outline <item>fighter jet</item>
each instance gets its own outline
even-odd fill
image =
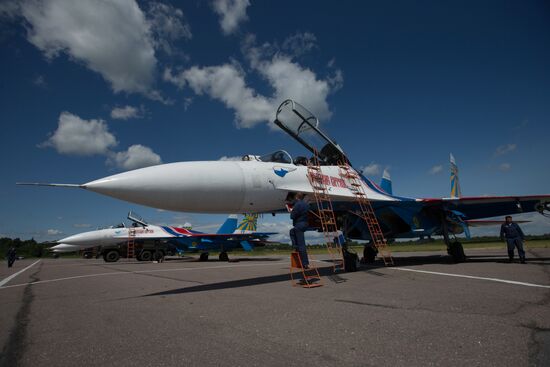
[[[122,250],[119,245],[126,245],[130,239],[140,245],[135,258],[141,261],[148,261],[153,258],[154,242],[175,247],[180,254],[187,252],[195,253],[200,252],[200,261],[208,260],[209,251],[220,251],[219,260],[228,261],[228,251],[237,248],[242,248],[247,251],[251,251],[254,247],[263,246],[269,236],[275,234],[274,232],[256,232],[258,215],[252,214],[245,215],[243,220],[237,227],[237,215],[230,215],[215,234],[205,233],[186,228],[169,226],[160,226],[148,224],[140,217],[134,213],[130,212],[127,217],[133,224],[128,227],[123,223],[108,228],[76,234],[59,240],[57,245],[50,248],[53,253],[72,252],[97,247],[101,248],[100,252],[106,261],[113,262],[118,261]]]
[[[125,172],[82,184],[30,184],[80,188],[134,203],[161,209],[188,212],[219,213],[269,213],[286,212],[288,203],[298,191],[312,195],[314,190],[308,178],[308,163],[312,161],[306,157],[293,158],[286,150],[280,150],[273,153],[264,155],[244,155],[241,161],[204,161],[169,163]],[[442,235],[449,248],[449,252],[458,262],[464,258],[461,243],[451,241],[450,236],[463,230],[462,221],[536,211],[544,215],[550,213],[550,195],[430,198],[411,198],[396,196],[382,189],[358,172],[362,189],[371,203],[386,239],[424,235]],[[371,236],[367,223],[358,215],[355,190],[341,175],[341,164],[347,164],[354,170],[350,160],[340,146],[319,129],[319,120],[304,107],[292,100],[287,100],[278,107],[274,124],[300,143],[320,161],[319,176],[327,187],[337,220],[345,237],[349,239],[371,240]],[[313,199],[310,206],[315,209]]]

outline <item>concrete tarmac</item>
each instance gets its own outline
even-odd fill
[[[444,253],[398,253],[395,267],[386,268],[379,262],[354,272],[331,276],[330,263],[323,261],[315,262],[324,274],[322,287],[311,289],[291,286],[287,257],[239,257],[239,262],[197,261],[195,257],[156,264],[122,260],[113,264],[93,259],[43,259],[5,283],[0,289],[0,366],[336,366],[550,366],[550,249],[529,249],[527,265],[506,263],[503,250],[468,250],[469,262],[454,265]],[[16,261],[14,268],[0,267],[0,281],[34,263],[37,259]]]

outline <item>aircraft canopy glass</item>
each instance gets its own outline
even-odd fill
[[[321,160],[326,164],[336,164],[342,160],[347,161],[347,157],[338,144],[331,139],[319,129],[319,121],[313,114],[300,104],[292,100],[285,100],[279,107],[277,111],[275,123],[309,150],[313,153],[318,155]]]
[[[258,158],[263,162],[272,162],[290,164],[292,163],[292,158],[289,153],[283,150],[278,150],[278,151],[264,155]]]

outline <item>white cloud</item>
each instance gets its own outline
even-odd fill
[[[77,116],[68,112],[62,112],[60,116],[57,130],[52,134],[48,140],[38,146],[41,147],[52,147],[57,150],[59,154],[78,155],[103,155],[108,156],[107,163],[126,170],[138,168],[162,163],[160,156],[152,151],[149,147],[137,144],[129,147],[126,151],[118,152],[111,151],[117,144],[116,137],[109,131],[105,121],[98,119],[84,120]]]
[[[45,76],[39,75],[33,80],[33,84],[37,86],[42,88],[46,88],[47,86],[47,84],[44,77]]]
[[[221,65],[204,67],[195,66],[175,74],[171,69],[166,69],[164,73],[164,80],[172,83],[180,88],[189,87],[198,95],[205,94],[224,103],[227,108],[234,110],[237,127],[252,127],[261,122],[272,123],[276,109],[282,101],[291,98],[301,103],[320,119],[329,119],[332,115],[327,102],[328,95],[341,87],[343,82],[343,77],[340,70],[335,70],[333,75],[323,79],[318,78],[312,70],[305,68],[293,61],[291,57],[276,52],[276,47],[269,44],[255,47],[255,36],[248,36],[243,46],[243,51],[253,70],[262,76],[269,84],[274,92],[271,96],[265,96],[258,93],[246,84],[246,74],[240,65],[234,62]]]
[[[439,173],[442,172],[443,168],[443,165],[435,165],[429,170],[429,174],[434,175]]]
[[[318,79],[313,71],[302,67],[296,63],[292,62],[290,58],[282,56],[276,56],[268,61],[262,61],[257,66],[257,70],[267,79],[269,83],[275,90],[275,94],[273,97],[274,107],[289,98],[297,101],[311,111],[321,120],[330,118],[332,114],[329,109],[327,98],[331,90],[330,85],[328,81]]]
[[[499,165],[499,170],[505,172],[510,170],[511,168],[511,164],[507,163],[503,163]]]
[[[160,156],[152,151],[149,147],[137,144],[131,146],[125,151],[115,153],[109,158],[109,162],[114,163],[118,167],[122,169],[129,170],[155,165],[162,163]]]
[[[269,100],[264,97],[259,95],[251,88],[247,87],[244,78],[244,72],[234,64],[225,64],[220,66],[202,67],[194,66],[174,76],[169,68],[164,72],[164,79],[182,88],[187,85],[198,95],[206,94],[213,98],[220,100],[229,108],[235,110],[235,118],[239,127],[251,127],[262,121],[270,121],[274,115],[274,109]]]
[[[496,156],[500,156],[511,152],[515,150],[517,146],[517,144],[505,144],[507,145],[502,145],[497,147],[494,154]]]
[[[63,233],[62,231],[55,229],[48,229],[47,231],[47,235],[49,236],[53,236],[58,235]]]
[[[379,164],[372,162],[370,164],[366,166],[360,167],[360,171],[361,171],[366,175],[376,175],[380,173],[381,172],[381,168],[380,164]]]
[[[298,57],[303,55],[309,52],[318,47],[316,43],[317,40],[315,34],[308,32],[297,32],[297,33],[289,37],[283,41],[282,48],[289,53],[294,56]]]
[[[249,35],[243,43],[242,50],[252,67],[267,80],[275,92],[271,98],[273,107],[277,108],[280,103],[288,98],[296,100],[307,108],[321,120],[330,118],[332,114],[328,107],[327,96],[343,86],[343,75],[339,69],[334,70],[334,74],[322,80],[310,69],[302,67],[289,56],[283,53],[274,45],[267,43],[256,47],[255,35]]]
[[[21,15],[26,19],[27,35],[28,40],[43,52],[48,59],[52,59],[65,52],[72,59],[82,63],[90,69],[98,73],[111,84],[113,91],[138,92],[149,95],[154,81],[154,74],[157,62],[154,50],[154,42],[150,33],[150,26],[135,0],[101,1],[46,0],[42,2],[26,0],[20,3]]]
[[[59,118],[57,130],[52,134],[48,140],[38,146],[43,147],[53,147],[60,154],[88,155],[103,154],[107,154],[111,148],[118,144],[114,135],[110,133],[106,124],[103,120],[97,119],[85,120],[75,115],[68,112],[62,112]]]
[[[125,120],[133,118],[142,118],[143,116],[142,109],[140,108],[135,107],[127,105],[123,107],[116,107],[112,109],[111,114],[111,118],[116,119],[120,119]]]
[[[183,11],[173,6],[157,2],[150,2],[147,16],[153,36],[154,44],[155,48],[160,49],[169,54],[173,54],[173,49],[171,42],[181,39],[191,39],[192,35],[189,24],[185,21]]]
[[[224,34],[228,35],[235,32],[238,28],[240,23],[248,19],[246,12],[247,8],[250,4],[250,0],[214,0],[212,4],[214,10],[220,17],[220,25]]]
[[[242,161],[242,156],[223,156],[219,158],[219,161]]]

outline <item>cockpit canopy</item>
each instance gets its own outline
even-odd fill
[[[272,153],[267,154],[259,157],[259,160],[263,162],[271,162],[278,163],[291,164],[293,163],[292,158],[290,154],[284,150],[279,150]]]

